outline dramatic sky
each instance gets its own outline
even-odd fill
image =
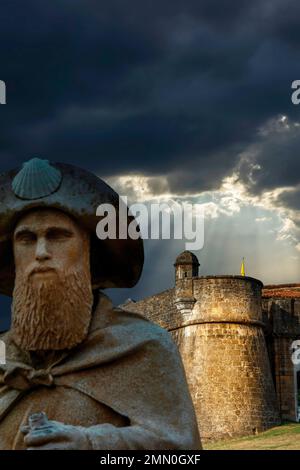
[[[246,274],[260,279],[265,283],[300,282],[300,108],[291,103],[291,82],[300,78],[300,3],[296,0],[252,0],[201,0],[152,2],[132,1],[53,0],[49,2],[4,0],[1,4],[0,25],[0,78],[7,84],[7,105],[0,105],[0,171],[14,167],[34,156],[76,164],[96,173],[122,194],[136,201],[168,200],[201,203],[205,210],[205,241],[203,249],[196,252],[201,264],[201,274],[239,273],[241,258],[246,258]],[[115,302],[119,303],[129,297],[138,299],[172,286],[174,278],[173,263],[177,254],[184,249],[184,241],[152,241],[145,241],[145,266],[142,278],[135,288],[112,293]],[[8,302],[1,300],[0,329],[8,325]]]

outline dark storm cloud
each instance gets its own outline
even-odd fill
[[[5,169],[35,155],[82,165],[104,176],[135,171],[150,175],[168,175],[170,189],[183,192],[216,188],[224,176],[236,166],[239,152],[257,139],[257,129],[269,118],[279,113],[297,116],[298,109],[290,103],[290,83],[300,76],[299,43],[300,33],[297,23],[300,8],[296,1],[291,2],[207,1],[174,1],[144,3],[133,0],[129,2],[65,1],[47,3],[11,1],[1,4],[0,35],[1,78],[7,82],[7,105],[0,107],[1,132],[0,143],[1,168]],[[284,184],[284,177],[290,177],[291,172],[288,168],[277,183]]]
[[[290,189],[282,193],[278,198],[278,203],[283,204],[292,209],[297,207],[296,197],[297,191],[295,188],[300,182],[300,161],[299,157],[300,141],[300,123],[291,121],[286,118],[284,121],[271,121],[262,134],[257,140],[255,144],[249,147],[239,165],[239,174],[240,178],[247,186],[250,191],[255,194],[259,194],[265,191],[271,191],[277,188],[289,187]],[[300,208],[299,201],[298,208]],[[294,187],[293,191],[290,190]]]
[[[288,190],[282,192],[278,197],[276,202],[278,206],[282,207],[287,208],[292,211],[292,219],[295,229],[295,237],[300,243],[300,187],[299,187]]]
[[[285,206],[295,210],[300,211],[300,188],[296,188],[296,189],[289,191],[285,191],[281,194],[279,198],[278,198],[280,203]]]
[[[255,195],[278,187],[295,186],[300,183],[299,130],[293,127],[289,132],[272,131],[260,137],[257,132],[269,120],[280,114],[288,115],[291,122],[299,120],[300,107],[291,104],[291,81],[300,78],[300,3],[295,0],[200,0],[166,0],[162,2],[78,0],[54,0],[50,2],[2,0],[0,12],[0,78],[7,84],[7,105],[0,107],[0,172],[34,156],[77,164],[107,177],[124,173],[140,172],[147,175],[165,175],[168,179],[168,189],[177,193],[197,192],[218,187],[223,177],[238,169],[240,178]],[[128,296],[139,298],[172,285],[174,277],[172,262],[183,247],[173,244],[168,251],[158,244],[146,249],[146,262],[142,281]],[[276,203],[299,210],[299,189],[281,194]],[[149,187],[155,192],[166,191],[165,180],[153,179]],[[256,151],[241,162],[239,155],[246,150]],[[0,330],[7,326],[8,313],[0,318]],[[212,243],[206,259],[212,259],[217,241]],[[213,272],[226,251],[222,245]],[[9,305],[0,300],[1,305],[9,313]],[[238,240],[231,245],[237,251]]]

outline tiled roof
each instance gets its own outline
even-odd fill
[[[300,284],[283,284],[281,285],[270,285],[264,286],[262,293],[263,298],[300,298]]]

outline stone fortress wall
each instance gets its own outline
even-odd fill
[[[263,290],[262,308],[264,320],[266,327],[265,334],[276,391],[282,420],[298,420],[300,409],[300,367],[294,365],[291,359],[292,350],[291,346],[294,341],[300,338],[300,284],[286,284],[275,286],[266,286]]]
[[[186,251],[177,257],[175,264],[175,287],[137,302],[130,301],[121,307],[140,313],[169,330],[177,343],[181,353],[203,440],[215,439],[252,434],[262,431],[279,423],[281,419],[297,419],[297,378],[291,358],[290,344],[293,339],[300,338],[300,331],[296,327],[300,313],[300,287],[298,291],[299,301],[294,299],[297,289],[295,284],[290,290],[290,299],[285,298],[286,290],[282,290],[279,300],[277,286],[269,286],[263,289],[261,281],[245,276],[198,276],[199,260],[191,253]],[[294,320],[291,324],[291,304],[294,309]],[[284,320],[289,325],[284,327]]]

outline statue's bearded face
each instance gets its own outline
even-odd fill
[[[14,339],[21,348],[30,351],[42,351],[70,349],[82,342],[87,335],[91,317],[93,299],[91,281],[89,253],[90,247],[88,233],[69,217],[59,210],[36,209],[31,211],[22,217],[15,228],[13,238],[14,257],[16,270],[15,286],[13,295],[12,314],[12,331]]]

